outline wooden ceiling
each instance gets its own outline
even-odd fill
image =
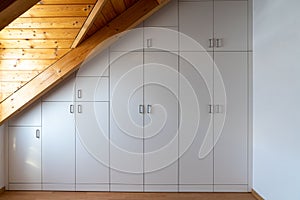
[[[5,120],[23,109],[57,84],[64,78],[77,69],[77,67],[96,46],[110,37],[123,31],[133,28],[166,4],[170,0],[62,0],[42,0],[35,5],[0,31],[0,124]],[[33,2],[28,0],[28,4]],[[102,48],[107,48],[104,44]]]

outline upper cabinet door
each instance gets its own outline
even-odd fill
[[[177,0],[171,0],[168,4],[158,11],[152,16],[144,22],[144,26],[148,26],[147,27],[151,26],[155,26],[166,27],[166,26],[171,27],[169,26],[177,27],[178,25],[178,4]]]
[[[247,51],[247,47],[248,39],[247,41],[248,22],[247,18],[248,12],[247,5],[247,1],[214,1],[214,25],[215,51]]]
[[[41,104],[39,100],[38,102],[26,109],[21,113],[9,120],[9,126],[41,126]]]
[[[213,46],[210,47],[210,42],[213,38],[213,1],[207,2],[179,2],[179,22],[180,42],[180,51],[213,51]]]

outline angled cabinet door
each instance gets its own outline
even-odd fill
[[[145,52],[144,59],[145,57],[144,68],[145,73],[144,88],[144,103],[146,111],[144,117],[144,136],[145,182],[145,191],[163,191],[174,192],[178,191],[178,107],[178,56],[176,53],[168,52]]]
[[[108,112],[109,104],[108,102],[77,102],[76,123],[76,191],[109,191],[109,135],[108,131],[109,129],[108,124],[109,120],[109,116]]]
[[[248,12],[247,5],[247,1],[214,1],[214,30],[215,46],[214,51],[247,51],[248,36],[247,31],[248,33],[248,22],[247,18]]]
[[[110,70],[110,86],[111,90],[110,97],[110,160],[111,186],[111,191],[143,191],[143,116],[144,108],[142,107],[143,103],[143,52],[133,52],[125,53],[114,52],[109,56],[111,57]]]
[[[42,168],[43,186],[43,190],[62,190],[75,191],[75,128],[74,109],[72,102],[42,102],[42,125],[44,132],[43,131],[42,148],[42,155],[43,159],[42,162],[43,170]]]
[[[247,175],[248,157],[247,153],[248,149],[248,143],[247,139],[248,133],[247,127],[248,115],[248,78],[247,73],[248,69],[247,62],[247,53],[239,52],[219,52],[215,53],[214,88],[215,86],[214,100],[215,104],[218,108],[215,110],[214,119],[214,139],[216,144],[214,151],[214,191],[240,191],[247,192],[247,182],[248,184]],[[226,99],[221,95],[224,90],[226,94]],[[219,75],[222,75],[222,83],[220,80]]]
[[[182,51],[213,51],[213,9],[213,1],[202,1],[198,2],[179,2],[179,15],[180,49]]]
[[[41,131],[41,127],[9,127],[9,135],[8,133],[9,141],[9,186],[8,190],[41,190]]]
[[[182,52],[180,55],[180,90],[180,120],[180,130],[179,145],[180,149],[179,168],[179,190],[182,192],[213,192],[213,113],[210,113],[209,107],[213,104],[213,64],[212,55],[205,52]]]

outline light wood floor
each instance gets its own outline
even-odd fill
[[[112,193],[106,192],[74,192],[22,192],[8,191],[0,195],[0,200],[186,200],[184,199],[191,200],[256,200],[250,193],[120,193],[110,192]]]

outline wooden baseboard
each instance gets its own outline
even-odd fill
[[[264,198],[263,198],[253,189],[252,188],[251,192],[254,197],[258,200],[264,200]]]
[[[5,191],[5,187],[1,187],[3,188],[0,188],[0,194],[4,193]]]

